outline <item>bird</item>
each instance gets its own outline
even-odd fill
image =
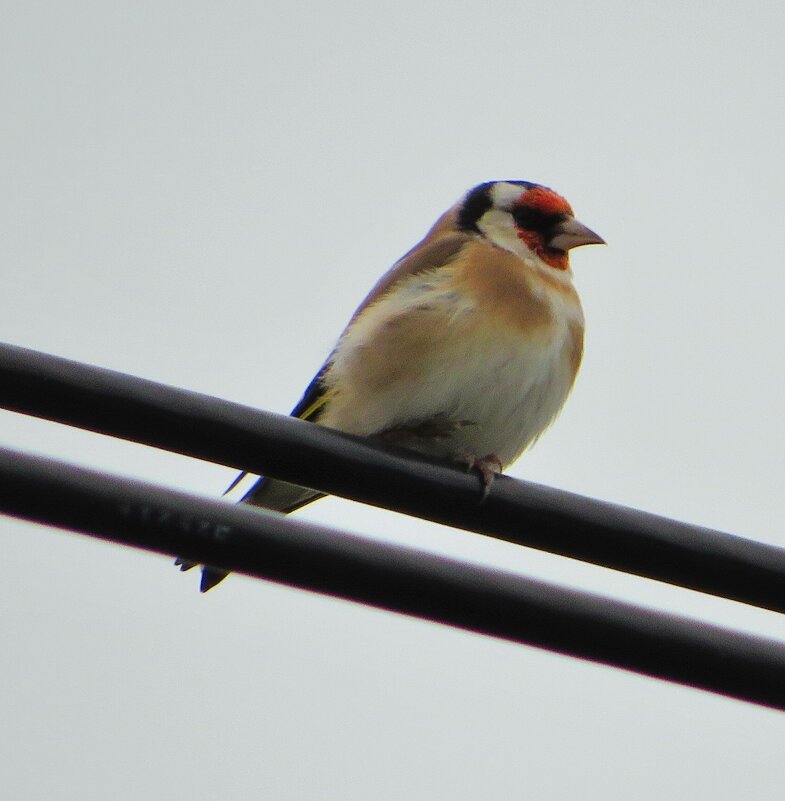
[[[496,180],[477,185],[437,219],[424,238],[389,269],[360,304],[326,360],[291,413],[295,418],[462,463],[480,472],[484,498],[494,478],[531,446],[558,415],[574,384],[583,353],[584,315],[572,278],[569,255],[572,248],[606,241],[576,218],[568,201],[548,186],[521,180]],[[323,496],[321,492],[261,476],[239,502],[287,514]],[[224,569],[204,565],[200,589],[204,593],[228,575]],[[182,571],[196,564],[179,558]],[[226,491],[233,489],[246,474],[242,472]]]

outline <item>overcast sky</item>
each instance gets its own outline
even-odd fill
[[[581,220],[606,238],[609,247],[580,249],[571,259],[588,322],[585,361],[573,395],[553,429],[509,471],[514,475],[785,546],[783,316],[785,6],[777,2],[399,2],[44,2],[3,0],[0,27],[0,265],[0,339],[276,411],[288,413],[368,287],[471,185],[495,178],[527,179],[551,185],[570,200]],[[3,801],[399,799],[713,799],[768,797],[781,785],[785,715],[607,668],[237,576],[201,597],[196,574],[178,575],[171,560],[0,517],[0,779]],[[783,617],[330,498],[298,513],[301,517],[785,640]],[[233,471],[2,412],[0,443],[211,497],[223,491]]]

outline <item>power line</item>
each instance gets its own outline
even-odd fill
[[[196,393],[9,345],[0,345],[0,406],[13,410],[305,485],[315,489],[566,556],[781,612],[785,611],[785,549],[507,477],[497,478],[486,501],[480,505],[479,478],[443,463],[289,418]]]
[[[700,688],[750,702],[785,710],[785,645],[505,573],[321,527],[252,508],[208,500],[130,480],[112,477],[55,461],[0,449],[0,512],[169,555],[180,554],[195,561],[212,563],[241,573],[378,607]]]

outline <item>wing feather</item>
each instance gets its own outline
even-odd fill
[[[347,330],[362,312],[392,289],[401,280],[428,270],[436,269],[449,263],[460,253],[464,246],[476,238],[470,233],[455,231],[455,218],[457,211],[453,208],[441,217],[422,241],[395,263],[392,267],[377,283],[356,310],[347,326]],[[332,394],[323,381],[333,356],[333,351],[306,389],[302,397],[290,414],[294,417],[317,423]],[[262,477],[243,498],[250,500],[259,492],[266,479]],[[244,471],[231,483],[224,494],[235,488],[248,473]]]

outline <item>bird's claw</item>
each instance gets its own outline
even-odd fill
[[[480,472],[483,486],[481,499],[481,503],[487,498],[492,484],[496,476],[502,473],[503,466],[499,458],[494,454],[488,454],[482,457],[477,457],[472,454],[461,454],[456,461],[467,465],[467,472],[475,468]]]

